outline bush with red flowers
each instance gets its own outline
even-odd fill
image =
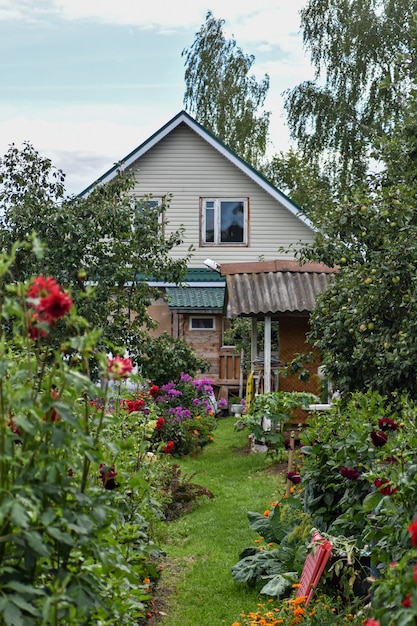
[[[153,485],[141,476],[151,475],[136,438],[127,441],[119,415],[109,411],[105,387],[112,381],[126,378],[132,368],[131,360],[117,356],[110,360],[96,349],[99,332],[90,329],[85,320],[77,316],[70,294],[51,277],[37,276],[26,284],[9,284],[0,302],[0,311],[3,320],[0,357],[0,517],[1,523],[0,582],[2,597],[0,604],[0,622],[6,624],[60,624],[137,623],[145,616],[150,596],[142,582],[144,578],[157,576],[145,520],[141,514],[148,509]],[[100,365],[104,388],[100,388],[90,376],[89,364],[92,352]],[[2,280],[14,258],[3,255],[0,271]],[[142,406],[138,400],[128,408],[138,409]],[[119,543],[115,534],[124,538]]]

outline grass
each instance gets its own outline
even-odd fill
[[[283,476],[274,471],[272,460],[266,459],[265,454],[248,453],[248,435],[245,431],[235,432],[233,426],[235,417],[219,420],[214,442],[206,447],[199,456],[175,460],[186,476],[198,471],[193,481],[210,489],[215,496],[212,500],[207,499],[201,500],[196,509],[189,514],[163,526],[158,542],[167,554],[158,594],[165,601],[160,610],[167,615],[160,617],[157,623],[163,626],[229,626],[240,617],[241,611],[256,610],[259,597],[256,591],[234,581],[230,572],[231,567],[238,561],[240,552],[247,546],[253,546],[259,535],[250,529],[247,514],[249,510],[263,512],[271,502],[281,497],[285,489]]]

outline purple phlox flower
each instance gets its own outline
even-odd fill
[[[383,431],[396,431],[398,428],[398,424],[392,419],[384,417],[385,418],[382,418],[378,419],[378,427]]]
[[[192,377],[187,373],[181,372],[180,377],[180,382],[190,382],[192,381]]]
[[[357,469],[345,466],[340,469],[340,472],[339,472],[341,476],[350,480],[357,480],[360,476],[361,474]]]
[[[298,484],[301,482],[301,478],[299,474],[291,471],[286,474],[288,480],[290,480],[294,484]]]
[[[175,421],[179,421],[189,419],[191,419],[191,412],[187,409],[186,409],[181,406],[176,406],[178,407],[171,407],[168,412],[171,415],[175,418]]]
[[[223,409],[227,408],[228,404],[227,400],[224,398],[220,398],[218,402],[218,408],[222,410]]]
[[[160,390],[166,392],[171,389],[176,387],[175,383],[172,381],[169,382],[165,384],[160,387]]]
[[[167,391],[166,394],[168,398],[175,398],[180,397],[182,396],[182,392],[180,390],[172,388]]]
[[[386,434],[380,431],[372,430],[370,434],[371,440],[375,447],[382,447],[387,442],[388,438]]]
[[[199,398],[194,398],[192,402],[193,404],[193,405],[197,406],[201,403],[200,402]]]
[[[213,382],[211,379],[203,378],[201,379],[196,379],[192,381],[192,383],[196,388],[198,393],[203,394],[211,395],[213,392]]]

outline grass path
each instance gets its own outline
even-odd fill
[[[164,600],[160,610],[166,614],[160,616],[157,622],[161,626],[229,626],[239,618],[241,611],[256,610],[259,597],[256,591],[235,582],[231,576],[230,569],[238,560],[241,550],[252,545],[259,536],[249,528],[247,514],[249,510],[263,512],[271,502],[282,496],[284,489],[284,480],[264,454],[249,454],[247,450],[247,432],[234,432],[234,416],[219,420],[218,428],[215,432],[215,442],[204,448],[203,452],[194,458],[187,458],[177,461],[185,475],[198,472],[192,481],[208,487],[215,496],[213,500],[203,499],[192,513],[163,526],[159,543],[167,554],[157,596]]]

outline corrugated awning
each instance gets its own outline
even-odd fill
[[[168,306],[170,310],[195,312],[219,313],[223,311],[225,287],[193,287],[170,287],[165,290],[168,297]]]
[[[261,316],[268,315],[277,317],[281,314],[290,313],[301,313],[306,314],[312,311],[315,305],[317,296],[327,289],[334,273],[338,270],[317,264],[308,264],[300,265],[296,262],[276,262],[243,264],[234,264],[222,265],[222,272],[226,277],[226,290],[224,314],[229,318],[235,318],[241,316]]]

